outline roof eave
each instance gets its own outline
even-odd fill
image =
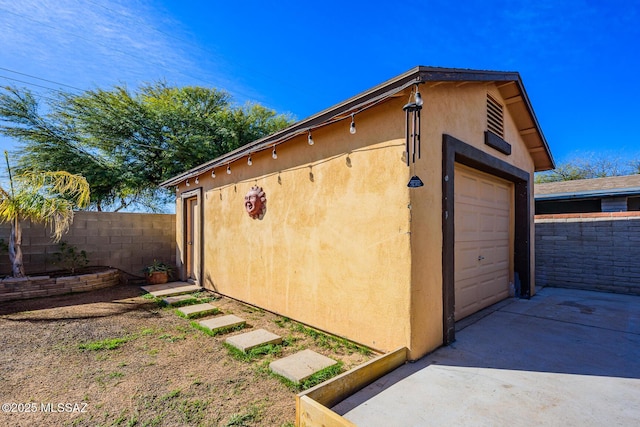
[[[513,72],[492,71],[448,68],[417,66],[398,76],[393,78],[342,102],[298,122],[282,130],[268,136],[244,145],[234,150],[162,182],[159,186],[167,188],[219,166],[229,164],[249,153],[263,149],[280,141],[289,139],[331,119],[350,112],[376,99],[383,98],[412,85],[433,81],[444,81],[448,82],[463,81],[512,81],[516,82],[521,93],[527,109],[539,134],[550,165],[538,170],[545,170],[555,167],[548,145],[540,128],[521,80],[519,73]]]

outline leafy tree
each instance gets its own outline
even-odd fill
[[[631,160],[607,156],[603,154],[587,154],[576,158],[569,161],[558,165],[554,170],[537,173],[535,179],[536,183],[564,181],[583,179],[599,178],[613,176],[617,176],[640,173],[640,160]]]
[[[13,277],[25,277],[21,245],[21,220],[29,220],[51,226],[53,233],[53,242],[58,242],[72,223],[74,214],[73,208],[85,208],[89,204],[90,196],[89,185],[84,177],[61,171],[36,173],[30,172],[14,175],[9,164],[8,152],[4,151],[9,183],[8,189],[0,186],[0,222],[10,222],[11,228],[8,249],[12,269]]]
[[[291,119],[257,104],[250,104],[240,107],[233,106],[229,94],[220,90],[198,87],[171,88],[162,82],[142,86],[137,93],[131,93],[125,86],[117,86],[110,90],[97,89],[79,94],[63,94],[48,103],[48,114],[41,114],[37,101],[29,91],[7,88],[6,93],[0,95],[0,119],[6,123],[0,127],[0,132],[23,142],[20,153],[19,170],[65,170],[85,176],[91,186],[91,205],[98,210],[119,210],[136,204],[155,211],[160,203],[173,197],[167,191],[159,188],[158,183],[247,143],[265,136],[291,124]]]

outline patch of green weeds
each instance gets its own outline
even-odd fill
[[[78,344],[78,348],[81,350],[95,351],[108,350],[114,350],[118,348],[123,344],[131,340],[131,337],[126,337],[122,338],[114,338],[96,341]]]
[[[317,372],[305,380],[299,383],[294,382],[269,370],[267,362],[266,364],[266,368],[271,376],[278,378],[281,382],[294,392],[304,391],[338,375],[342,372],[343,362],[339,361],[337,363],[321,370]],[[261,369],[264,370],[265,366],[262,366]]]
[[[300,384],[301,390],[305,390],[330,379],[338,375],[342,372],[343,362],[338,362],[337,364],[333,365],[322,370],[316,373],[309,378],[305,380]]]
[[[119,426],[124,424],[127,420],[129,418],[127,414],[127,410],[125,409],[120,412],[120,413],[116,418],[111,424],[111,426]]]
[[[143,299],[152,301],[157,303],[161,303],[162,302],[162,298],[158,297],[155,296],[150,293],[146,293],[142,295],[142,297]]]
[[[179,397],[181,393],[181,389],[176,389],[160,397],[160,401],[164,401],[163,402]]]
[[[251,362],[260,358],[265,355],[272,355],[277,356],[281,354],[283,345],[268,344],[253,348],[247,352],[243,352],[243,351],[225,342],[223,344],[228,351],[229,354],[234,358],[238,360],[247,362]]]
[[[357,352],[365,356],[370,356],[372,353],[371,349],[354,343],[344,338],[338,337],[324,333],[315,329],[307,327],[297,322],[286,321],[286,322],[291,330],[302,333],[313,339],[316,345],[337,352],[345,351],[349,353]]]
[[[155,417],[148,421],[145,421],[142,425],[142,427],[152,427],[161,425],[163,419],[168,415],[164,413],[160,413],[155,416]]]
[[[263,314],[264,312],[264,310],[258,307],[256,307],[248,305],[243,305],[242,311],[246,313],[259,313]]]
[[[120,378],[124,377],[124,373],[117,371],[116,371],[109,374],[109,378],[113,378],[112,379],[116,378]]]
[[[184,395],[183,390],[179,389],[175,389],[159,397],[154,397],[144,398],[143,407],[157,413],[156,418],[149,423],[146,422],[142,425],[158,425],[163,418],[167,416],[168,412],[179,414],[181,420],[179,425],[199,425],[204,420],[209,402],[198,399],[190,399]]]
[[[279,427],[295,427],[295,423],[291,422],[286,422]]]
[[[188,298],[190,299],[186,299],[179,301],[177,301],[171,304],[170,305],[172,307],[179,307],[197,304],[201,302],[196,298]],[[169,306],[163,299],[159,303],[160,305],[164,307],[168,307]]]
[[[158,339],[170,342],[174,342],[186,339],[186,335],[184,334],[175,336],[170,334],[163,334],[158,337]]]
[[[291,321],[289,318],[285,317],[279,317],[281,318],[274,319],[273,322],[277,324],[279,327],[283,328],[288,327]]]
[[[199,399],[193,400],[185,399],[181,401],[176,409],[178,410],[181,415],[182,420],[185,425],[192,425],[198,423],[204,419],[206,414],[205,412],[208,406],[208,402]]]
[[[212,315],[214,315],[220,313],[220,310],[216,308],[209,310],[191,314],[190,315],[186,315],[180,311],[175,309],[174,313],[180,317],[187,319],[193,319],[205,317]]]
[[[225,425],[225,427],[240,426],[247,426],[249,422],[255,421],[259,418],[260,412],[258,408],[254,405],[251,405],[246,412],[232,414]]]
[[[231,332],[242,330],[246,325],[240,325],[228,328],[221,328],[214,330],[208,328],[199,324],[198,322],[193,321],[189,323],[193,328],[198,330],[210,336],[215,336]]]

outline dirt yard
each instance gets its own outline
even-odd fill
[[[295,414],[295,395],[300,390],[269,373],[268,362],[307,348],[342,362],[342,371],[358,365],[376,355],[341,340],[319,334],[285,318],[224,298],[211,302],[226,314],[235,314],[246,319],[249,328],[263,328],[283,336],[284,344],[250,360],[242,360],[223,345],[224,339],[238,331],[226,335],[210,336],[192,325],[193,321],[179,317],[172,308],[161,307],[156,300],[146,298],[137,286],[123,285],[99,291],[0,304],[0,405],[0,426],[293,426]]]

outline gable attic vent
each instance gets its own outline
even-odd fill
[[[492,95],[487,94],[487,127],[489,131],[502,138],[504,137],[503,116],[503,106],[491,96]]]

